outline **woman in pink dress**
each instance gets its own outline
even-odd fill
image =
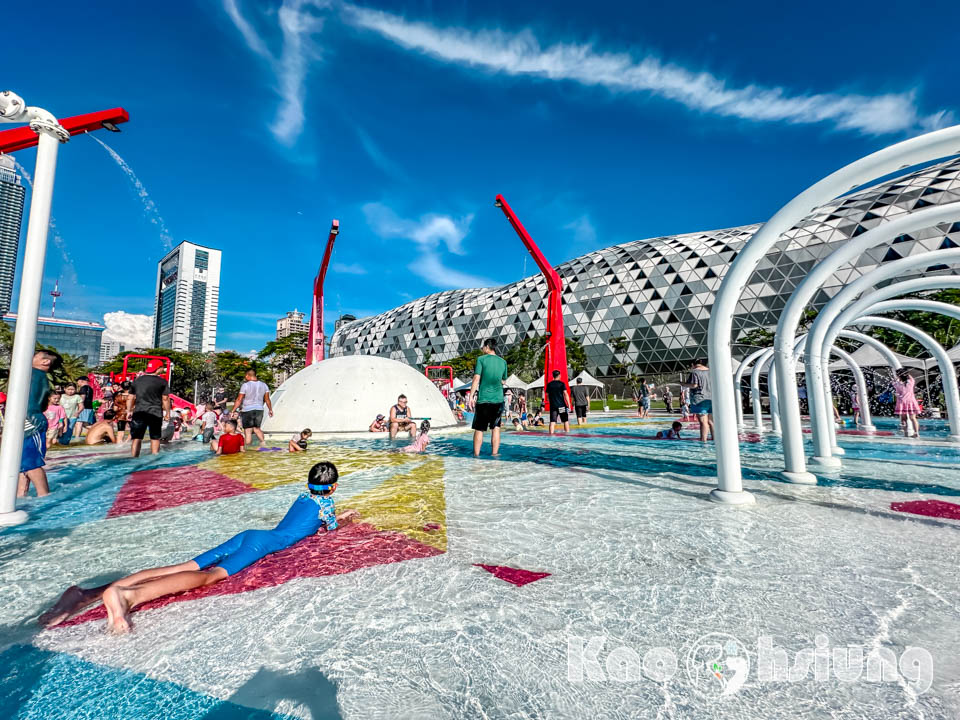
[[[917,417],[920,411],[920,407],[914,393],[915,381],[906,368],[901,368],[896,371],[896,376],[893,382],[893,387],[896,394],[896,400],[895,413],[901,417],[901,421],[904,425],[904,436],[909,437],[918,437],[919,429]]]

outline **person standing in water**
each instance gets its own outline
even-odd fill
[[[508,377],[507,362],[496,354],[497,341],[493,338],[489,338],[483,342],[481,355],[477,358],[474,375],[469,396],[469,407],[475,413],[472,425],[474,432],[473,448],[475,457],[479,456],[483,441],[484,432],[491,431],[491,455],[496,457],[499,453],[501,424],[504,408],[504,384]]]
[[[915,395],[915,380],[906,368],[901,368],[896,371],[896,375],[893,381],[893,386],[896,396],[895,414],[899,415],[904,428],[904,437],[917,437],[919,433],[919,428],[917,416],[921,410]]]
[[[170,391],[166,380],[159,375],[165,371],[164,362],[157,360],[152,360],[144,373],[136,377],[127,396],[127,414],[130,419],[131,453],[132,457],[139,457],[142,441],[148,429],[150,434],[151,454],[159,454],[163,420],[169,420],[171,410]]]
[[[690,390],[690,410],[697,418],[700,425],[700,440],[706,442],[713,434],[712,413],[712,385],[706,359],[694,360],[687,383],[682,384]]]
[[[550,413],[549,434],[554,434],[558,419],[562,424],[564,431],[569,432],[570,428],[568,408],[570,407],[570,399],[567,387],[560,379],[561,374],[559,370],[553,370],[552,375],[553,379],[544,387],[544,399],[549,401]]]
[[[589,406],[589,391],[587,387],[583,385],[583,379],[579,376],[576,380],[575,386],[571,389],[577,422],[578,425],[585,424]]]

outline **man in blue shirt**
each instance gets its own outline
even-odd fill
[[[62,361],[58,355],[52,351],[38,350],[33,357],[31,379],[24,428],[24,437],[17,497],[25,497],[32,482],[38,496],[49,495],[49,487],[44,468],[45,461],[47,421],[44,414],[50,389],[47,374]]]

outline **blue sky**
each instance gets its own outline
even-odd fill
[[[97,320],[109,312],[152,313],[156,263],[168,243],[188,240],[224,250],[218,347],[246,352],[273,338],[275,318],[295,307],[306,309],[331,217],[342,226],[327,283],[327,324],[342,311],[364,316],[446,288],[512,282],[534,267],[492,199],[502,192],[553,263],[621,241],[763,221],[804,187],[849,161],[900,139],[958,121],[955,81],[960,75],[955,43],[930,27],[949,28],[960,24],[960,4],[936,0],[915,11],[901,4],[810,2],[784,8],[775,3],[507,2],[406,2],[367,4],[313,0],[211,0],[207,2],[109,3],[96,0],[79,9],[75,3],[17,3],[3,12],[17,32],[4,33],[3,86],[62,117],[122,105],[132,115],[122,134],[98,133],[133,169],[148,196],[144,198],[101,145],[80,136],[61,149],[53,212],[59,237],[49,245],[46,284],[62,279],[58,315]],[[35,153],[24,150],[16,158],[32,171]]]

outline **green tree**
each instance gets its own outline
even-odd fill
[[[290,376],[305,366],[306,356],[307,333],[303,332],[292,333],[286,337],[268,342],[258,354],[258,361],[268,364],[273,372],[280,372]]]
[[[884,317],[899,320],[915,327],[931,336],[944,347],[948,349],[960,342],[960,322],[945,315],[923,311],[897,311],[888,313],[884,313]],[[898,353],[911,357],[927,355],[925,348],[915,340],[897,331],[878,327],[869,329],[869,334],[882,342]],[[930,294],[911,294],[903,297],[921,298],[960,306],[960,289],[943,289]]]
[[[614,358],[614,362],[610,364],[609,369],[612,376],[622,376],[625,383],[630,379],[633,362],[627,362],[627,352],[629,345],[629,341],[627,337],[623,336],[619,336],[608,339],[608,344],[613,352]]]

